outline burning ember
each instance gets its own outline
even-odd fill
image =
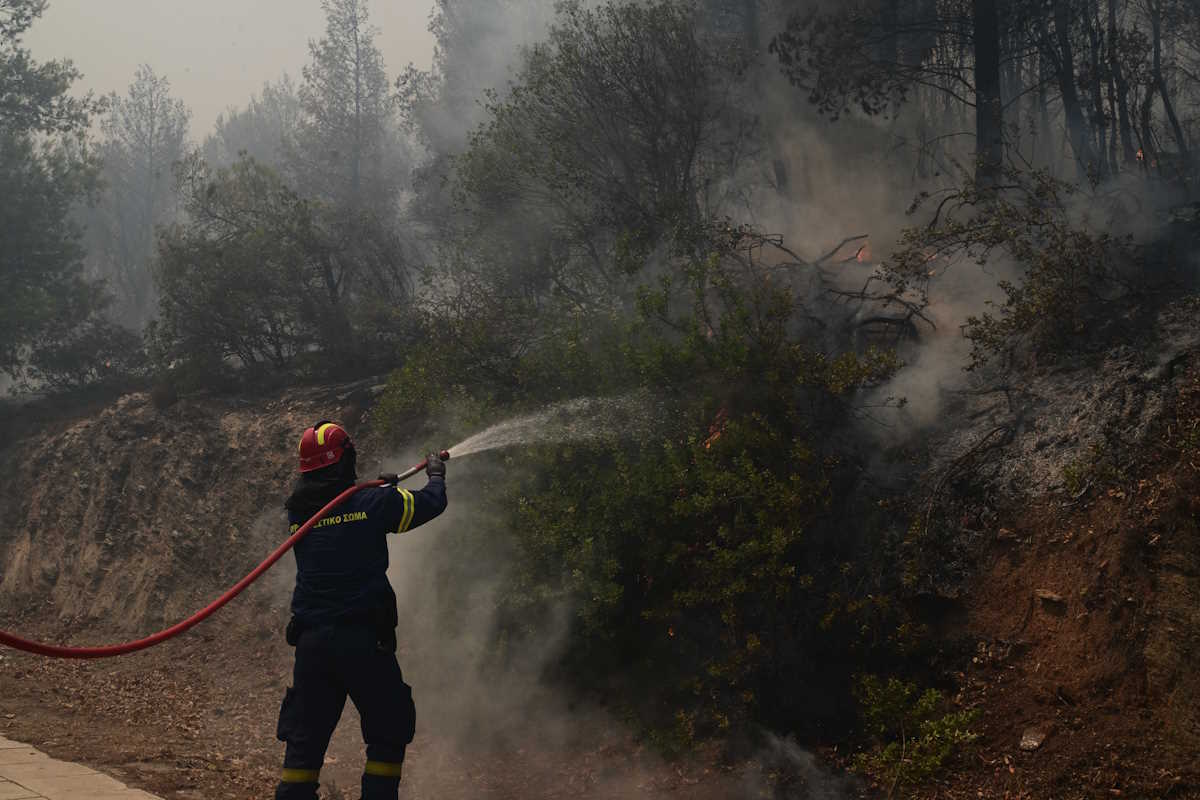
[[[709,428],[709,435],[704,444],[705,449],[710,449],[713,443],[720,439],[728,420],[728,411],[723,407],[717,414]]]
[[[859,263],[870,263],[872,260],[872,251],[869,241],[860,247],[854,259]]]

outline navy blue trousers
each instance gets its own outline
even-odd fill
[[[370,626],[351,625],[304,630],[297,643],[292,687],[287,689],[280,712],[276,736],[286,744],[283,774],[275,794],[276,800],[315,800],[326,749],[349,696],[359,712],[367,759],[362,780],[362,800],[396,800],[406,747],[412,740],[415,728],[415,710],[409,685],[405,683],[390,643],[383,643]]]

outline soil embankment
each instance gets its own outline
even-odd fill
[[[1200,353],[1193,307],[1168,309],[1140,345],[1118,347],[1085,363],[1056,365],[1020,377],[1008,391],[969,400],[957,412],[970,421],[950,437],[963,448],[999,425],[1010,430],[1009,442],[980,461],[953,504],[974,557],[941,632],[968,654],[958,659],[956,703],[981,711],[976,730],[982,736],[959,762],[957,774],[931,794],[944,797],[1066,798],[1200,796],[1200,674],[1196,669],[1200,632]]]

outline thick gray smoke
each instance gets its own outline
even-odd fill
[[[442,19],[434,31],[440,39],[435,57],[434,77],[442,82],[436,100],[418,111],[422,130],[437,152],[457,153],[465,146],[469,132],[484,119],[486,114],[485,101],[489,93],[505,94],[523,49],[541,40],[554,17],[555,0],[441,0]]]
[[[405,784],[414,797],[506,797],[572,787],[590,797],[653,798],[676,770],[634,742],[627,725],[598,707],[577,705],[544,680],[546,669],[558,659],[573,609],[566,605],[555,606],[539,621],[541,636],[497,658],[496,613],[500,591],[516,562],[503,541],[479,543],[477,531],[502,510],[489,506],[487,487],[500,479],[503,461],[470,457],[448,464],[449,509],[434,522],[391,541],[389,578],[397,592],[400,621],[398,657],[418,707],[419,734],[406,769]],[[417,457],[412,453],[388,464],[397,467]],[[740,796],[731,784],[729,798]]]

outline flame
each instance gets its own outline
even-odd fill
[[[872,251],[869,241],[860,247],[854,259],[859,263],[870,263],[872,260]]]
[[[721,408],[709,428],[709,435],[703,444],[706,450],[711,448],[712,444],[719,440],[722,435],[728,420],[728,414],[727,409]]]

